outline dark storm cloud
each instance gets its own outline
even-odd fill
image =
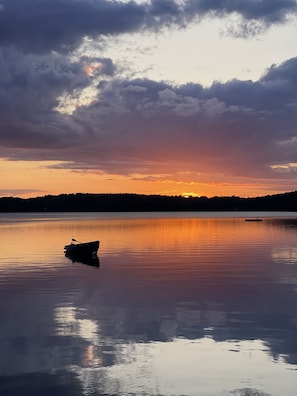
[[[138,4],[133,1],[123,2],[103,0],[8,0],[2,0],[0,11],[0,46],[14,46],[28,52],[43,53],[53,50],[66,53],[77,47],[85,36],[94,37],[112,35],[130,32],[137,32],[143,29],[159,29],[165,26],[175,25],[184,27],[189,23],[209,15],[222,16],[235,13],[241,16],[244,21],[257,21],[265,26],[275,23],[281,23],[291,14],[296,12],[296,0],[258,0],[254,1],[246,0],[190,0],[178,5],[177,1],[163,0],[155,0]],[[239,29],[243,30],[243,35],[256,34],[261,28],[257,25],[243,23]]]
[[[296,102],[297,72],[297,58],[292,58],[279,65],[272,65],[258,82],[233,80],[223,84],[219,83],[215,83],[207,90],[209,95],[214,96],[222,100],[229,105],[234,104],[258,109],[259,110],[266,110],[273,111],[287,108],[297,103]]]
[[[247,20],[262,20],[267,23],[282,22],[290,12],[296,12],[296,0],[199,0],[191,0],[186,3],[186,8],[199,13],[204,13],[213,12],[219,15],[224,14],[237,13]]]
[[[221,167],[239,175],[267,175],[271,172],[269,165],[276,163],[296,162],[297,143],[296,118],[297,92],[295,80],[295,72],[297,65],[297,57],[278,67],[274,67],[258,82],[236,80],[225,83],[216,83],[206,90],[199,85],[189,84],[178,88],[162,83],[158,84],[145,80],[139,80],[127,82],[114,82],[102,87],[101,100],[91,110],[94,118],[102,119],[107,110],[110,116],[108,120],[109,138],[114,140],[113,148],[118,158],[124,157],[129,152],[129,158],[144,160],[149,158],[157,164],[168,161],[191,162],[192,168],[200,169],[206,168],[218,171]],[[127,164],[127,172],[133,172],[133,166]],[[104,132],[100,141],[104,143]],[[105,109],[101,106],[105,101]],[[283,75],[282,81],[278,76]],[[82,111],[81,116],[86,117]]]
[[[64,94],[76,96],[76,92],[89,86],[92,78],[88,74],[87,68],[92,64],[100,65],[100,70],[95,65],[94,74],[99,73],[103,76],[111,76],[115,69],[111,60],[97,57],[91,58],[84,56],[72,62],[66,57],[62,55],[50,55],[38,56],[30,55],[22,56],[16,51],[12,49],[2,49],[0,53],[0,112],[1,144],[7,147],[23,148],[64,147],[76,141],[73,137],[81,138],[82,124],[74,124],[70,117],[61,116],[55,109],[59,104],[58,97]]]
[[[290,59],[280,65],[272,65],[258,82],[234,80],[224,83],[215,83],[207,89],[196,83],[177,87],[167,83],[147,80],[123,80],[116,77],[111,60],[95,59],[101,63],[97,97],[92,103],[81,105],[71,114],[59,113],[55,108],[58,104],[58,98],[65,91],[75,99],[80,90],[88,86],[92,80],[85,69],[95,60],[84,57],[72,64],[67,58],[57,55],[54,63],[51,58],[27,56],[10,70],[7,65],[12,63],[14,52],[4,52],[2,58],[2,87],[0,93],[1,112],[0,117],[0,155],[11,159],[42,160],[48,159],[65,161],[65,167],[121,174],[141,173],[145,176],[151,172],[169,174],[174,166],[181,171],[224,173],[243,177],[270,178],[280,176],[269,167],[274,164],[297,163],[297,141],[297,58]],[[294,167],[281,174],[284,179],[294,177]]]
[[[2,11],[0,13],[0,44],[5,45],[14,45],[28,51],[40,52],[41,53],[50,50],[55,50],[66,52],[74,48],[84,36],[92,36],[113,34],[134,31],[140,28],[145,18],[145,7],[139,6],[135,2],[123,3],[112,1],[103,1],[85,0],[81,1],[67,0],[10,0],[4,3]]]

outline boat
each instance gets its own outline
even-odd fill
[[[100,243],[98,240],[89,242],[80,242],[74,239],[73,238],[71,244],[65,245],[64,247],[66,256],[78,257],[78,258],[82,257],[86,258],[90,257],[96,258]]]
[[[250,222],[260,222],[263,220],[260,218],[248,218],[246,219],[245,220],[245,221]]]

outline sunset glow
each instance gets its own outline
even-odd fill
[[[297,12],[296,1],[281,2],[273,0],[259,4],[246,0],[213,2],[169,1],[165,9],[162,0],[119,1],[59,2],[60,17],[55,19],[54,5],[43,0],[36,2],[29,0],[25,11],[20,0],[14,0],[0,7],[0,23],[3,28],[0,40],[0,134],[0,196],[32,197],[41,195],[82,192],[99,193],[130,193],[193,196],[261,196],[296,190],[297,116],[296,56]],[[81,23],[70,23],[66,15]],[[47,26],[55,26],[55,33]]]
[[[263,180],[263,184],[257,184],[252,181],[247,181],[247,183],[242,183],[236,179],[225,181],[216,176],[216,182],[210,183],[203,181],[199,182],[199,178],[194,182],[184,178],[178,172],[169,179],[168,176],[160,175],[152,175],[148,178],[143,178],[142,174],[121,175],[104,173],[98,171],[74,170],[62,168],[65,164],[57,161],[44,161],[36,162],[20,161],[14,162],[1,160],[0,165],[1,173],[6,176],[1,182],[1,196],[33,197],[47,195],[56,195],[66,193],[123,193],[156,194],[172,196],[180,195],[185,197],[214,196],[224,196],[235,195],[244,197],[253,196],[259,196],[276,193],[283,191],[289,190],[289,186],[286,186],[286,181],[279,180],[275,185],[267,180]]]

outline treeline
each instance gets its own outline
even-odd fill
[[[75,194],[47,195],[42,197],[28,198],[4,197],[0,198],[0,212],[108,212],[120,212],[127,211],[131,212],[142,211],[297,211],[297,191],[293,192],[252,198],[243,198],[234,196],[226,197],[191,197],[152,195],[128,194],[85,194],[79,193]]]

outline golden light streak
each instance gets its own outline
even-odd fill
[[[281,164],[277,164],[271,165],[271,167],[274,171],[279,172],[284,172],[297,171],[297,163],[293,163],[293,162],[291,163]]]

